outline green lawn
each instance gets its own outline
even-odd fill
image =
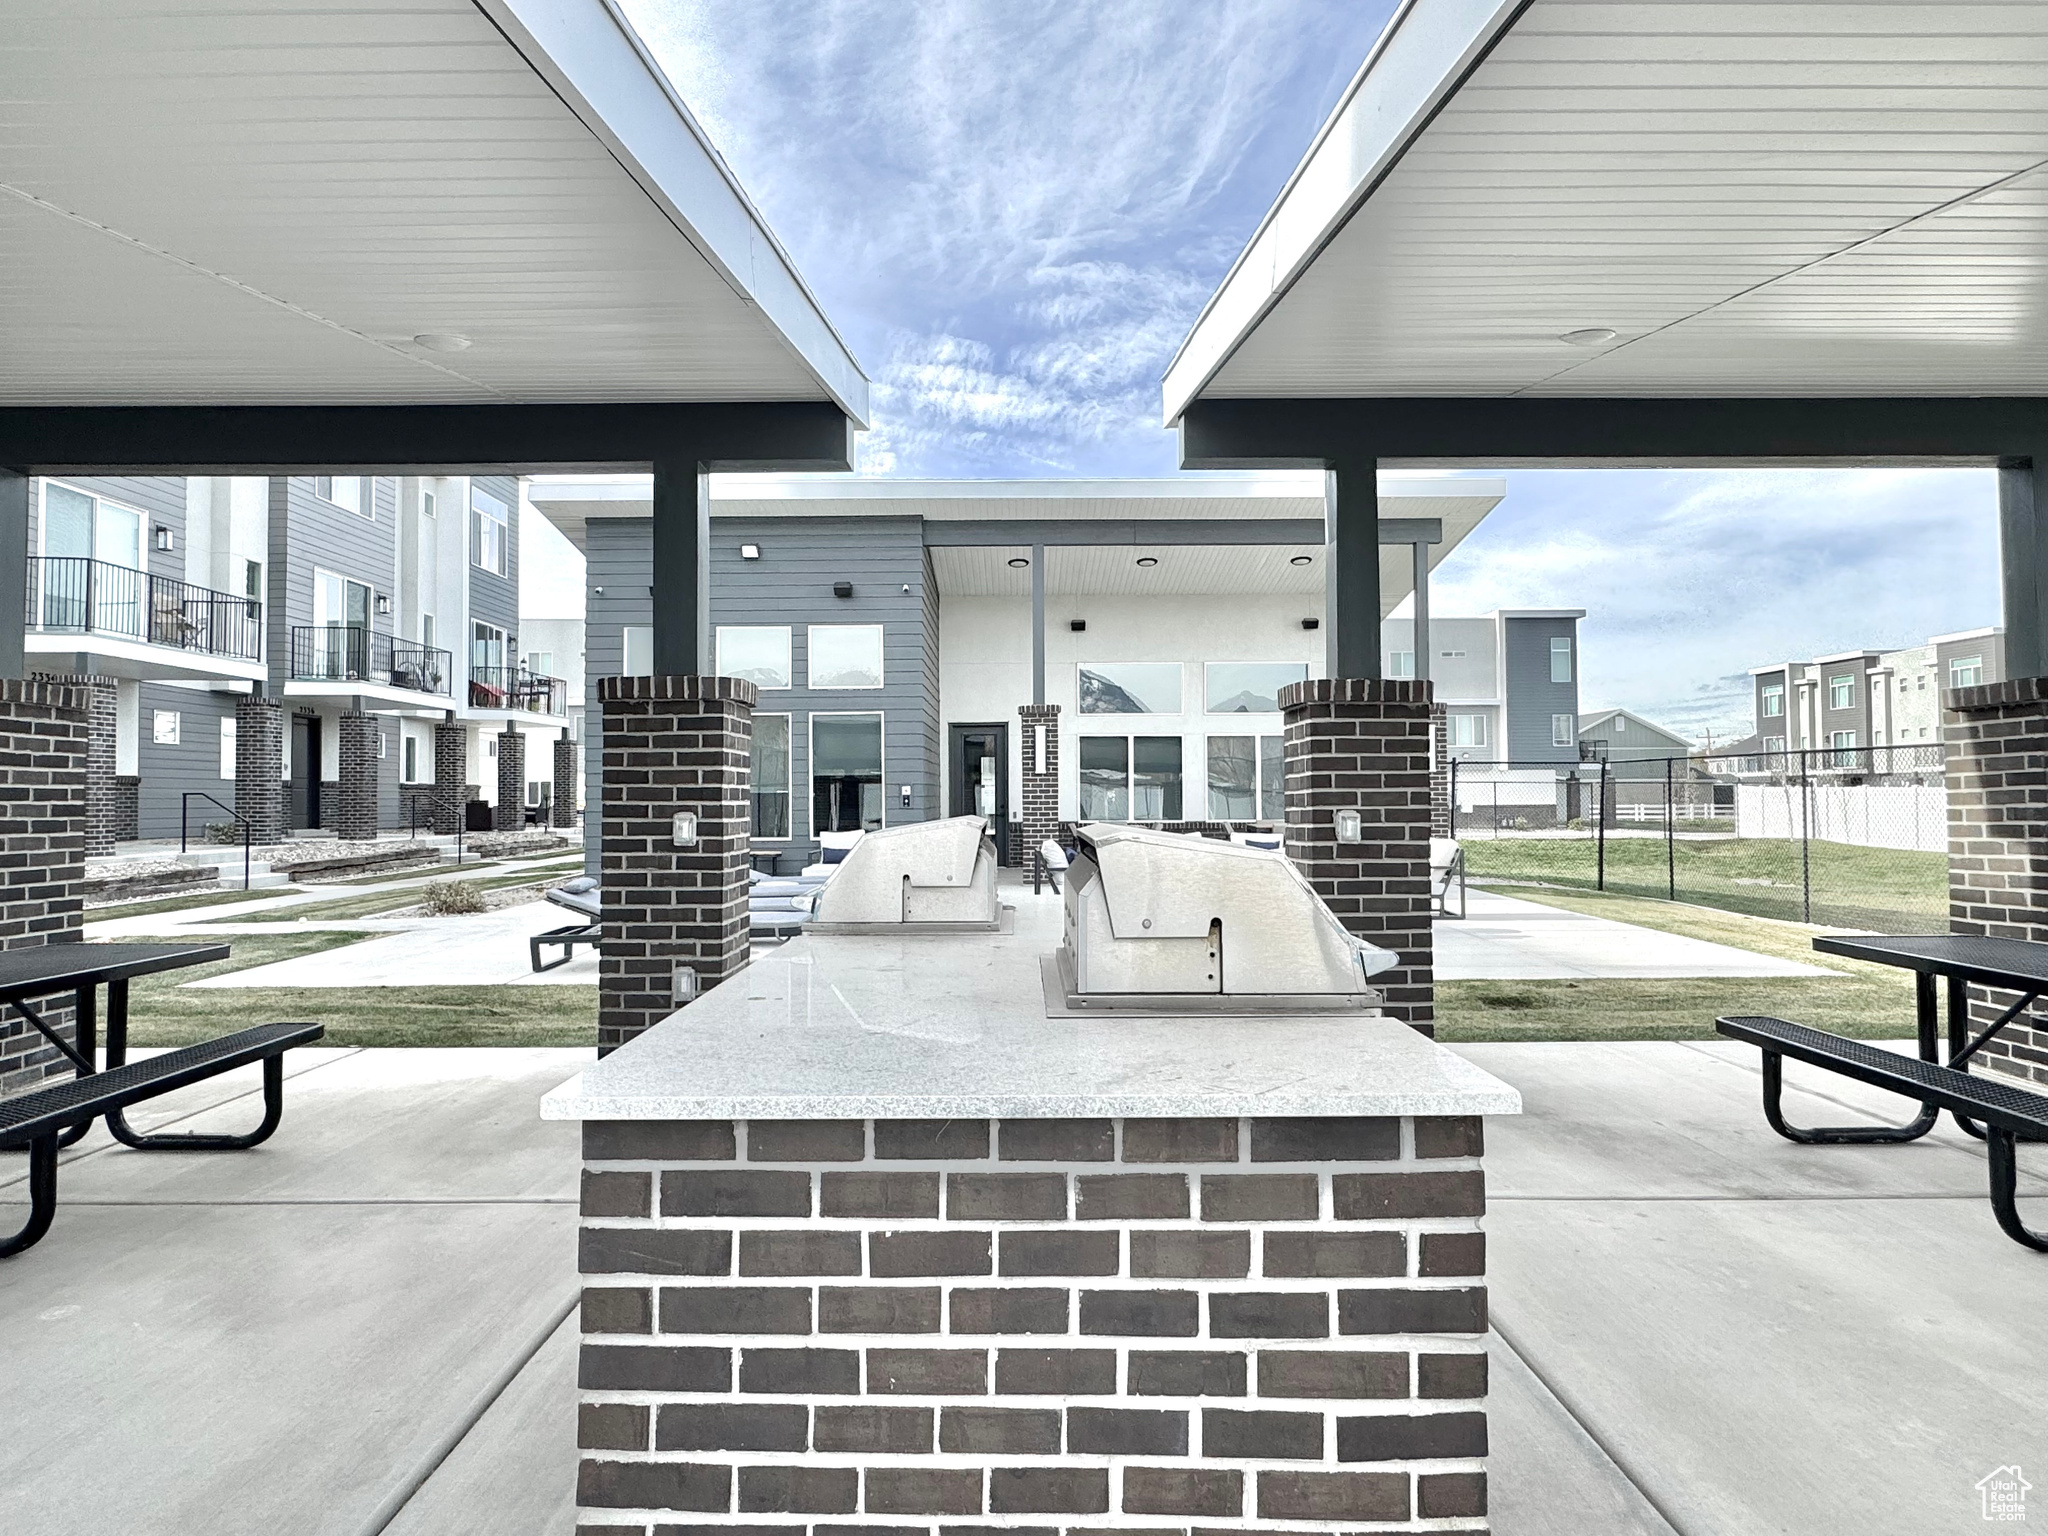
[[[185,982],[351,944],[375,935],[327,932],[228,936],[233,953],[228,961],[139,979],[132,983],[130,1041],[139,1046],[184,1046],[258,1023],[311,1020],[327,1026],[323,1044],[357,1046],[591,1046],[596,1042],[596,989],[590,986],[267,989],[188,989]]]
[[[92,904],[86,908],[83,920],[88,923],[133,917],[158,915],[236,902],[258,901],[268,897],[299,894],[299,888],[287,885],[245,891],[239,888],[228,890],[209,889],[197,894],[138,900],[130,903]]]
[[[1948,912],[1947,854],[1871,848],[1819,841],[1808,843],[1803,872],[1801,844],[1789,840],[1688,837],[1682,828],[1669,852],[1662,836],[1610,833],[1605,842],[1605,888],[1612,893],[1664,897],[1668,889],[1667,858],[1674,860],[1678,900],[1796,922],[1806,917],[1803,883],[1810,886],[1812,923],[1891,932],[1946,932]],[[1476,838],[1463,843],[1471,875],[1533,880],[1591,889],[1598,878],[1596,841],[1589,835],[1569,838],[1529,837]]]
[[[1840,977],[1647,980],[1454,981],[1438,983],[1436,1005],[1438,1038],[1448,1041],[1688,1039],[1715,1038],[1713,1018],[1730,1013],[1773,1014],[1859,1038],[1896,1038],[1913,1034],[1913,988],[1906,972],[1815,953],[1810,940],[1824,930],[1703,907],[1621,894],[1516,886],[1504,893],[1522,899],[1785,958],[1823,965]]]
[[[426,878],[402,887],[325,901],[308,903],[221,920],[233,922],[295,924],[303,921],[328,922],[377,916],[418,905]],[[561,876],[567,870],[530,869],[493,875],[464,874],[459,878],[483,892],[538,885]],[[453,870],[434,873],[432,879],[451,878]]]

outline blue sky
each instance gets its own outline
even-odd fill
[[[1171,354],[1278,192],[1392,11],[1390,0],[1108,0],[1032,5],[1013,0],[625,0],[627,13],[776,232],[874,382],[873,427],[860,446],[866,473],[973,477],[1155,475],[1176,471],[1174,438],[1160,427],[1159,379]],[[1582,694],[1587,704],[1624,704],[1693,735],[1746,729],[1745,669],[1774,659],[1901,643],[1997,621],[1995,492],[1989,471],[1511,472],[1508,499],[1439,571],[1439,613],[1533,604],[1586,607]]]

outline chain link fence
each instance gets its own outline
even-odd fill
[[[1555,763],[1453,761],[1450,779],[1452,827],[1473,878],[1548,883],[1678,900],[1822,926],[1896,933],[1948,932],[1947,820],[1943,748],[1928,745]]]

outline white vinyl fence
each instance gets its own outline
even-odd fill
[[[1801,837],[1865,847],[1939,853],[1947,850],[1947,796],[1941,784],[1888,785],[1812,783],[1804,788],[1794,781],[1776,785],[1738,785],[1736,789],[1736,836],[1743,838],[1797,840]]]

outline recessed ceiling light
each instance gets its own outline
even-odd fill
[[[1584,347],[1601,346],[1616,339],[1617,332],[1610,328],[1594,327],[1568,331],[1558,338],[1568,344]]]
[[[1015,569],[1028,567],[1030,563],[1028,559],[1023,557],[1014,557],[1009,559],[1007,563],[1009,567]]]
[[[1136,560],[1136,564],[1140,567],[1148,568],[1156,566],[1158,563],[1157,557],[1140,557]]]
[[[453,333],[421,333],[412,338],[416,345],[426,350],[451,353],[464,351],[472,346],[471,338]]]
[[[1290,564],[1294,566],[1306,566],[1313,563],[1313,556],[1302,554],[1290,557]]]

